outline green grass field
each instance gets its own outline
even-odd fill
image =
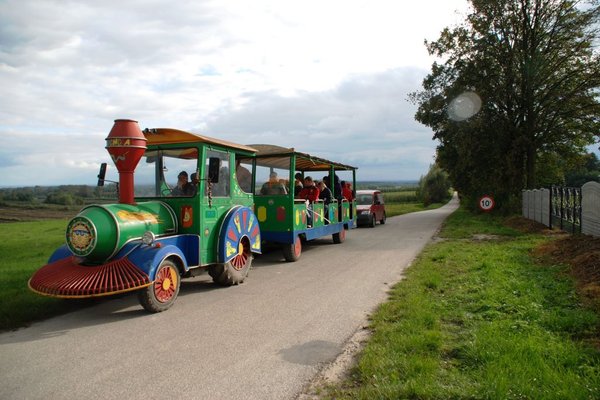
[[[10,329],[22,326],[34,320],[48,317],[71,309],[69,303],[56,299],[39,296],[31,292],[27,287],[27,283],[32,274],[46,262],[55,249],[64,243],[64,232],[68,220],[61,219],[36,222],[5,223],[0,225],[0,252],[2,259],[0,266],[0,273],[2,277],[0,281],[0,330]]]
[[[562,265],[538,265],[530,255],[532,249],[551,238],[536,234],[526,234],[504,227],[499,219],[487,214],[475,216],[460,209],[448,219],[441,233],[443,241],[429,245],[406,272],[406,278],[394,287],[387,302],[373,315],[370,327],[373,333],[349,379],[338,386],[325,389],[325,398],[349,399],[600,399],[600,351],[592,345],[600,325],[598,315],[580,304],[573,282]]]

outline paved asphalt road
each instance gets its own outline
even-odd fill
[[[213,285],[207,275],[183,281],[179,299],[169,311],[157,314],[145,313],[132,295],[101,301],[95,306],[35,324],[28,328],[0,334],[0,399],[262,399],[294,399],[326,363],[333,361],[342,350],[345,343],[364,322],[368,314],[385,299],[389,286],[401,278],[401,274],[437,230],[442,222],[457,206],[457,200],[440,209],[389,218],[387,224],[351,230],[344,244],[334,245],[330,237],[306,245],[300,260],[295,263],[284,263],[280,251],[272,251],[257,258],[246,282],[238,287],[220,288]]]

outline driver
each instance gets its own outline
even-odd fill
[[[193,190],[192,186],[188,180],[188,175],[186,171],[181,171],[178,175],[178,179],[177,184],[175,188],[173,188],[172,194],[175,196],[186,196],[190,194]]]

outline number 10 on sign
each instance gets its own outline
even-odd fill
[[[494,208],[495,204],[495,203],[492,197],[488,195],[485,195],[479,199],[479,208],[483,211],[490,211]]]

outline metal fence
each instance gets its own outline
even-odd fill
[[[582,188],[557,186],[552,186],[550,190],[550,215],[549,228],[555,227],[567,231],[574,233],[581,233],[582,209]]]
[[[522,215],[526,218],[534,220],[552,228],[556,228],[574,233],[581,233],[600,237],[600,182],[588,182],[580,188],[570,187],[553,186],[549,189],[523,190],[522,195],[523,206]]]

